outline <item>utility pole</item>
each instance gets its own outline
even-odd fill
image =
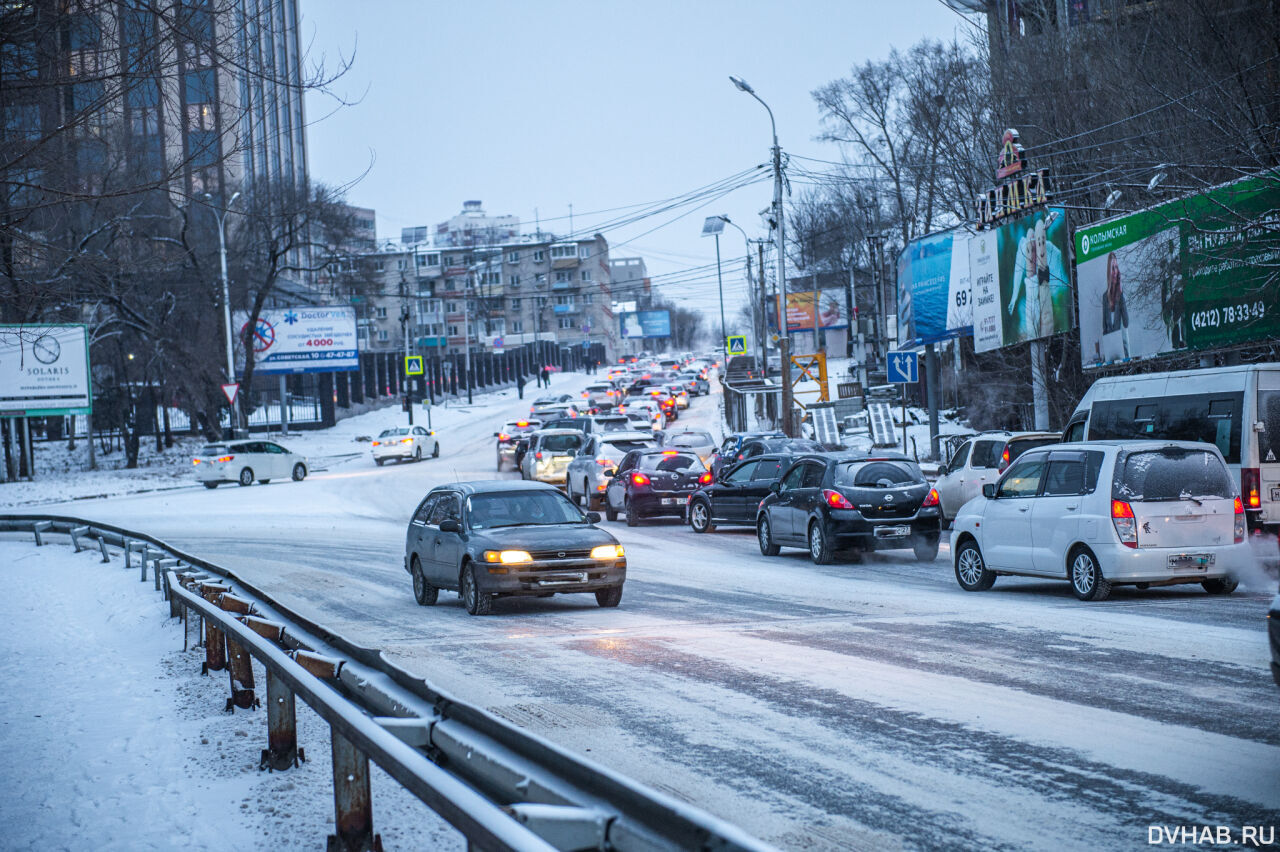
[[[757,351],[760,355],[762,367],[762,373],[766,378],[768,374],[767,353],[763,343],[767,337],[767,327],[768,297],[765,284],[764,239],[757,242],[758,254],[758,262],[757,293],[756,302],[758,306],[759,316],[756,324],[756,337]]]
[[[402,325],[404,352],[404,369],[405,373],[404,380],[405,384],[404,391],[407,404],[408,420],[410,426],[414,425],[413,414],[413,401],[411,389],[413,379],[407,374],[408,358],[411,353],[410,344],[409,322],[410,318],[408,286],[402,270],[400,282],[402,308],[400,317]],[[411,254],[411,267],[414,261]]]
[[[719,243],[719,233],[715,233],[715,238],[717,265],[717,277],[719,293],[719,300],[721,324],[721,341],[726,350],[726,364],[728,359],[727,344],[727,330],[724,309],[723,284],[721,270],[721,259]]]
[[[469,296],[467,285],[471,283],[474,273],[474,263],[473,268],[465,279],[463,296],[464,318],[464,330],[465,366],[468,404],[473,403],[472,388],[473,382],[471,352]]]

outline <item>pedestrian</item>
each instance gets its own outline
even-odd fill
[[[526,378],[523,372],[518,372],[516,376],[516,382],[518,390],[518,398],[523,400],[523,389],[525,384]]]
[[[544,366],[541,371],[541,375],[543,386],[549,388],[550,382],[550,372],[548,368]]]

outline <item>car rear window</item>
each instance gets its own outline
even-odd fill
[[[669,445],[677,447],[692,447],[711,446],[715,444],[709,433],[681,433],[672,437],[669,441]]]
[[[689,469],[704,469],[700,459],[695,455],[683,453],[669,454],[644,455],[640,460],[639,470],[677,472]]]
[[[1117,500],[1172,501],[1187,498],[1230,498],[1234,496],[1234,490],[1228,470],[1215,454],[1206,451],[1165,448],[1128,454],[1116,471],[1113,492]]]
[[[546,435],[539,441],[539,449],[553,452],[577,450],[584,443],[584,435]]]
[[[629,419],[624,416],[619,417],[601,418],[595,418],[595,423],[603,432],[626,431],[631,428],[631,423]]]
[[[994,468],[998,466],[1000,456],[1004,442],[995,440],[980,440],[975,441],[972,452],[970,466],[976,469]]]
[[[229,450],[228,445],[218,444],[207,445],[199,450],[199,455],[208,456],[221,455],[227,453]]]
[[[630,439],[625,440],[609,441],[602,441],[601,446],[601,451],[604,452],[624,454],[633,450],[640,450],[653,448],[656,443],[652,440]]]
[[[838,486],[875,488],[915,484],[923,482],[923,474],[914,462],[893,460],[895,461],[864,461],[839,464],[834,482]]]
[[[1033,438],[1011,439],[1008,445],[1010,456],[1010,462],[1016,459],[1023,453],[1031,449],[1061,442],[1059,437],[1040,437],[1038,438]]]

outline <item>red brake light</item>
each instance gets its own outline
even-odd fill
[[[614,466],[615,462],[611,460],[604,458],[598,458],[594,461],[599,465],[606,468]]]
[[[823,494],[824,500],[829,507],[839,509],[847,509],[851,510],[855,508],[845,496],[837,491],[829,489],[824,489]]]
[[[505,433],[499,433],[498,437],[500,441],[504,441],[509,440],[510,436]],[[375,445],[376,447],[376,442]]]
[[[1244,501],[1249,509],[1255,509],[1260,508],[1260,468],[1241,468],[1241,493]]]
[[[633,473],[631,479],[632,483],[636,485],[646,485],[650,484],[650,480],[644,473]]]
[[[515,425],[518,427],[525,427],[529,426],[528,421],[517,421]]]
[[[1128,502],[1112,499],[1111,510],[1113,525],[1122,544],[1127,547],[1137,548],[1137,529],[1136,520],[1132,508]]]
[[[228,455],[217,458],[217,462],[223,463],[230,462],[234,460],[234,455]]]
[[[661,452],[665,456],[671,456],[678,455],[679,451],[675,450],[665,450]]]
[[[1006,443],[1001,455],[1001,459],[997,472],[1002,473],[1006,470],[1010,463],[1010,451],[1008,446]]]
[[[1238,496],[1234,500],[1234,541],[1238,544],[1244,542],[1247,532],[1247,525],[1245,519],[1242,501]]]
[[[1242,515],[1244,511],[1241,499],[1237,496],[1234,500],[1234,513],[1237,515]]]
[[[197,465],[200,464],[201,459],[197,458],[193,458],[193,465]],[[1237,503],[1239,502],[1238,500]]]
[[[543,455],[541,451],[537,451],[535,454],[535,459],[539,460],[543,460]]]
[[[712,472],[708,471],[700,475],[697,482],[701,485],[705,485],[712,484],[713,480],[713,476]]]
[[[923,507],[935,507],[939,506],[940,502],[939,496],[936,490],[931,488],[921,505]]]
[[[1132,519],[1135,517],[1130,504],[1128,502],[1117,500],[1112,500],[1112,518],[1119,518]]]

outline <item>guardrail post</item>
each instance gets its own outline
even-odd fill
[[[297,745],[295,696],[284,681],[268,668],[267,673],[267,702],[268,748],[262,751],[259,769],[265,768],[271,771],[283,771],[297,765],[300,760],[305,760],[304,752]]]
[[[234,712],[234,708],[250,709],[257,704],[255,697],[255,685],[251,659],[249,655],[237,641],[228,636],[226,640],[227,656],[231,693],[225,708],[226,712]],[[223,610],[241,615],[249,615],[253,609],[249,602],[228,593],[221,594],[217,601],[218,606]]]
[[[107,548],[106,538],[99,532],[98,537],[99,548],[102,556],[101,563],[110,563],[110,557]]]
[[[220,671],[226,668],[226,654],[224,632],[212,623],[206,620],[205,629],[206,660],[202,667],[202,674],[206,674],[211,671]],[[200,593],[209,603],[217,604],[219,596],[228,591],[230,587],[217,583],[201,583],[200,588]]]
[[[164,591],[166,599],[169,595],[162,575],[166,574],[168,569],[175,568],[179,565],[179,561],[175,558],[156,558],[154,564],[153,569],[154,589],[158,591]]]
[[[203,620],[201,615],[188,607],[182,605],[181,610],[184,623],[184,650],[200,646],[203,632]],[[184,588],[191,589],[201,582],[208,579],[208,575],[198,572],[194,567],[179,573],[179,582]]]
[[[71,526],[69,532],[75,553],[80,552],[82,548],[79,540],[79,536],[83,535],[87,536],[89,532],[89,526]]]
[[[35,538],[36,546],[43,546],[45,542],[42,533],[51,529],[52,523],[48,521],[39,521],[32,524],[32,530]]]
[[[128,570],[132,568],[132,554],[136,552],[145,552],[148,546],[147,542],[135,541],[131,541],[126,539],[124,544],[125,552],[125,569]]]
[[[335,728],[331,726],[332,759],[336,826],[336,833],[327,838],[327,852],[382,852],[381,837],[373,833],[371,798],[368,757]]]

